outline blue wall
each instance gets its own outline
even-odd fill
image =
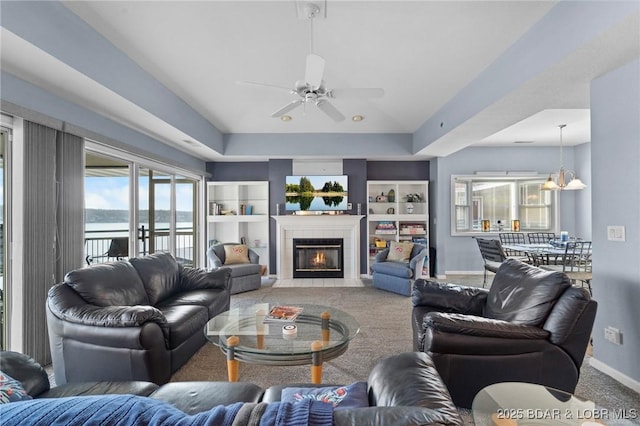
[[[368,162],[363,159],[344,159],[343,164],[343,174],[349,176],[349,201],[354,205],[351,214],[357,214],[357,203],[361,204],[363,214],[366,214],[367,190],[366,184],[368,180],[429,180],[429,162],[425,161],[376,161]],[[292,174],[292,159],[275,159],[268,162],[213,162],[207,163],[207,170],[211,175],[213,181],[240,181],[263,180],[269,180],[269,195],[270,215],[275,215],[277,209],[276,204],[280,204],[282,214],[284,214],[284,189],[286,176]],[[361,223],[361,255],[360,270],[363,275],[367,272],[368,245],[365,219]],[[270,271],[276,271],[276,243],[275,239],[276,229],[275,221],[270,220],[270,255]]]
[[[594,358],[635,381],[636,389],[640,388],[640,330],[640,257],[640,150],[640,61],[636,60],[631,63],[593,81],[591,86],[592,166],[594,206],[592,214],[594,251],[593,256],[593,294],[599,305],[593,333],[594,345]],[[607,225],[622,225],[626,227],[626,242],[607,241]],[[623,334],[623,344],[618,346],[605,340],[603,329],[608,326],[618,328]]]
[[[438,191],[430,198],[432,227],[436,231],[431,233],[437,237],[431,240],[437,251],[437,262],[436,269],[439,276],[448,273],[483,271],[483,264],[475,241],[469,236],[451,236],[450,206],[451,202],[451,175],[471,175],[478,171],[491,172],[504,171],[537,172],[544,174],[554,171],[558,168],[559,151],[558,147],[503,147],[495,148],[483,147],[481,148],[467,148],[446,157],[437,159],[437,172],[435,176],[435,185],[430,185],[432,191]],[[585,212],[590,211],[590,205],[576,210],[576,196],[584,197],[583,204],[590,204],[590,196],[580,193],[589,189],[581,191],[566,191],[555,193],[560,197],[561,207],[560,222],[562,229],[569,231],[570,235],[577,235],[577,222],[584,223]],[[587,176],[586,172],[578,167],[575,160],[575,148],[566,148],[564,152],[564,164],[566,169],[577,170],[579,176]],[[584,178],[585,183],[589,186],[591,182]]]

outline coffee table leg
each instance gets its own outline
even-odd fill
[[[261,309],[256,312],[256,331],[257,349],[264,349],[264,343],[265,335],[264,337],[265,327],[263,321],[266,314],[264,310]]]
[[[328,343],[330,339],[330,329],[329,327],[330,313],[325,311],[321,314],[321,318],[322,322],[321,325],[322,333],[322,337],[324,345],[328,344]]]
[[[314,341],[311,345],[312,355],[311,380],[313,384],[322,384],[322,367],[323,369],[322,353],[321,351],[323,346],[322,342],[318,341]]]
[[[227,350],[227,360],[228,378],[229,382],[237,382],[239,378],[239,361],[235,359],[235,348],[239,343],[239,337],[235,336],[232,336],[227,339],[228,352]]]

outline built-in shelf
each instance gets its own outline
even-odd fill
[[[371,274],[371,266],[377,253],[387,247],[390,241],[400,241],[404,240],[413,241],[429,246],[428,227],[429,222],[428,207],[428,181],[367,181],[368,200],[367,208],[368,258],[368,273]],[[429,276],[429,263],[427,260],[423,269],[423,276]],[[407,197],[412,194],[418,194],[411,200]]]
[[[243,242],[260,256],[260,264],[269,266],[269,222],[268,207],[269,183],[265,181],[246,181],[244,182],[207,182],[207,239],[210,245],[218,242],[222,243],[233,242]]]

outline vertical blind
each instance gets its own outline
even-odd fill
[[[67,272],[83,267],[84,249],[84,236],[83,232],[84,216],[84,138],[66,133],[59,132],[57,140],[56,165],[56,175],[58,183],[57,209],[56,260],[56,282],[61,282]]]
[[[23,303],[22,307],[24,352],[46,365],[51,362],[47,329],[45,304],[49,287],[62,280],[66,272],[81,267],[84,250],[84,237],[83,233],[84,213],[83,192],[84,184],[84,139],[36,123],[24,121],[24,161],[23,180],[24,200],[23,257],[25,261],[23,267]]]
[[[40,362],[49,363],[51,358],[49,351],[45,309],[45,303],[48,290],[55,281],[55,268],[56,192],[55,175],[56,137],[57,131],[40,124],[24,121],[24,161],[23,180],[24,202],[23,253],[23,303],[22,307],[24,352],[30,355]]]

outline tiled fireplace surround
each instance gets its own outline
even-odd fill
[[[276,223],[276,256],[277,276],[279,280],[293,279],[293,238],[342,238],[344,243],[344,278],[354,280],[359,278],[360,252],[360,222],[364,216],[340,214],[341,215],[298,215],[272,216]]]

